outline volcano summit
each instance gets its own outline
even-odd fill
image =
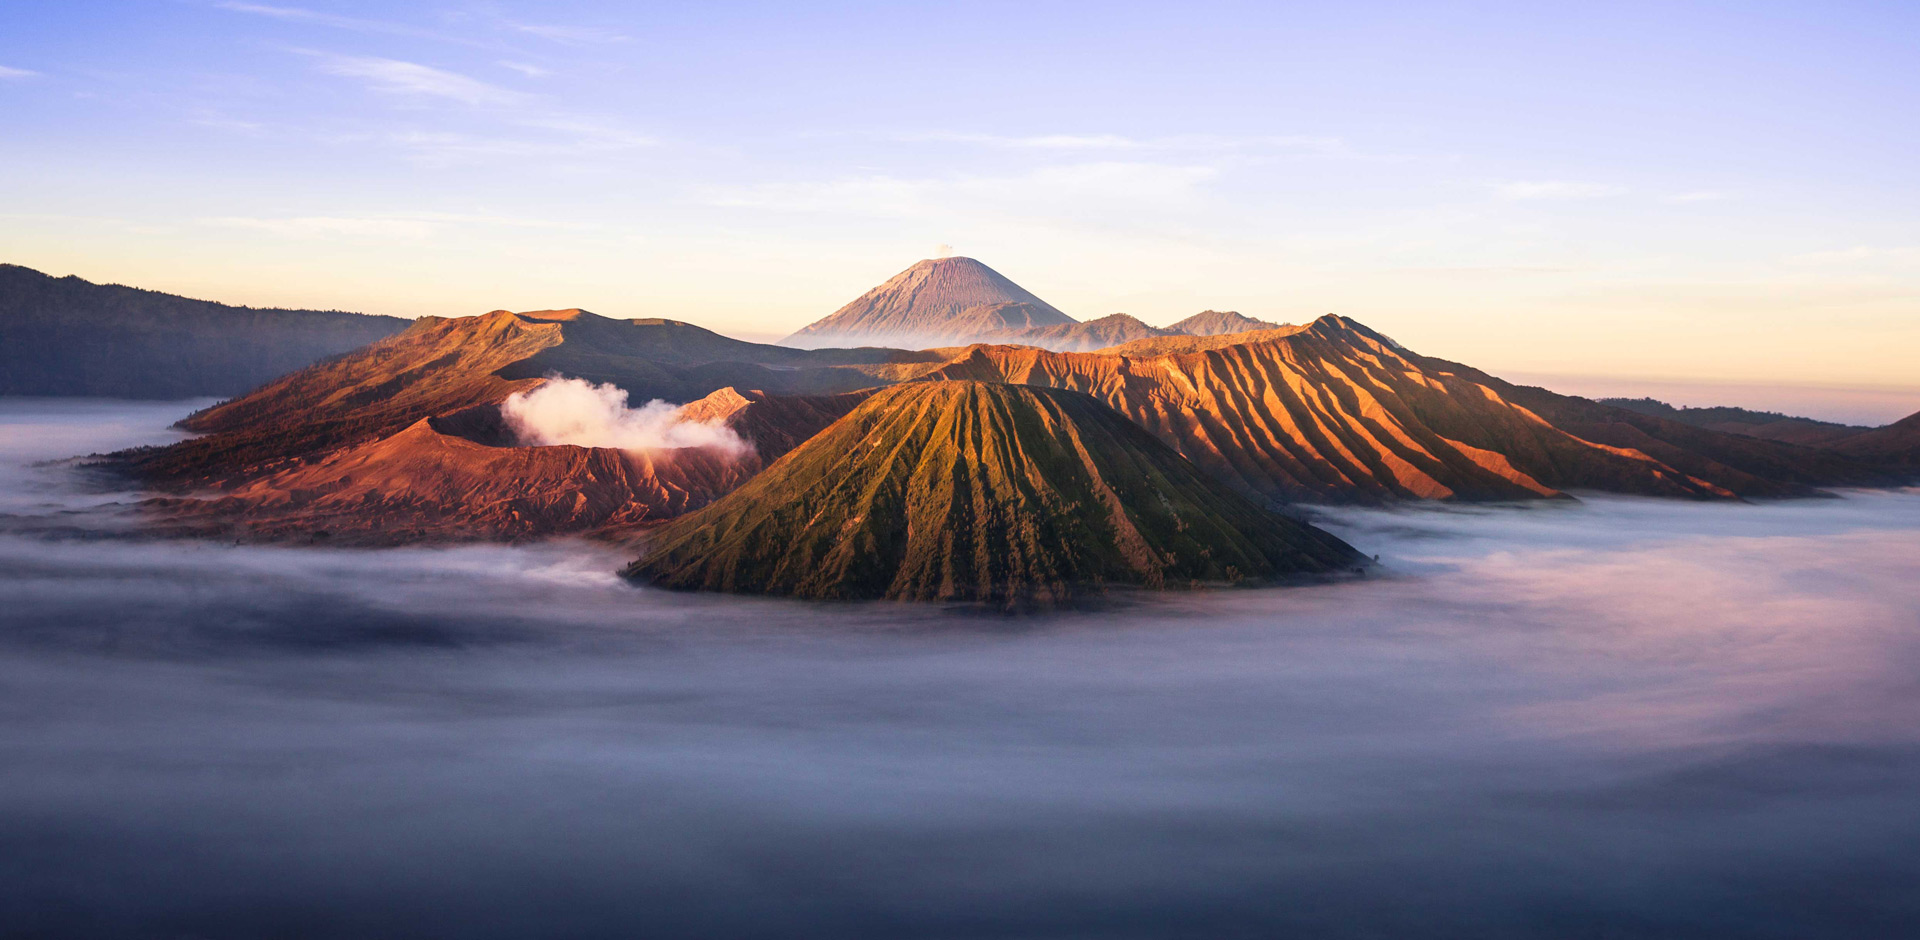
[[[1071,326],[1078,322],[986,265],[969,257],[922,260],[830,315],[785,338],[782,344],[812,348],[832,346],[889,346],[903,348],[924,348],[964,344],[988,337],[1006,336],[1037,327]]]

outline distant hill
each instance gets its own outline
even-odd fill
[[[1036,327],[1070,326],[1077,322],[981,262],[964,256],[922,260],[833,313],[786,338],[782,344],[811,348],[827,346],[891,346],[905,348],[925,348],[961,344]]]
[[[1285,325],[1244,316],[1238,312],[1207,310],[1177,322],[1165,328],[1168,333],[1181,333],[1197,336],[1211,336],[1277,329]]]
[[[405,319],[343,312],[238,307],[123,286],[95,284],[72,276],[57,278],[18,265],[0,264],[0,395],[81,396],[164,399],[238,395],[289,372],[400,332],[410,324]]]
[[[1599,400],[1604,404],[1645,414],[1654,415],[1699,427],[1765,439],[1814,446],[1827,446],[1872,429],[1771,412],[1759,411],[1727,406],[1705,407],[1676,407],[1655,399],[1604,398]]]
[[[1920,470],[1920,412],[1884,427],[1865,431],[1835,443],[1833,449],[1850,457]]]
[[[965,601],[1004,607],[1048,606],[1125,585],[1160,589],[1221,582],[1257,582],[1350,569],[1360,560],[1352,548],[1325,532],[1256,506],[1200,471],[1138,426],[1087,395],[1060,390],[968,382],[900,385],[883,390],[728,496],[647,536],[645,554],[626,573],[670,588],[775,594],[812,598]]]
[[[1082,322],[1045,327],[1036,327],[1008,333],[987,340],[1037,346],[1058,351],[1089,351],[1135,341],[1183,334],[1151,326],[1128,314],[1114,314],[1109,316]]]

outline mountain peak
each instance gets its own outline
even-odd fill
[[[1036,327],[1071,325],[1076,321],[975,258],[955,257],[919,261],[835,312],[788,337],[783,343],[802,347],[882,345],[921,348],[962,344],[981,336],[1015,332]]]

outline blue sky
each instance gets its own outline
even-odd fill
[[[1334,311],[1358,317],[1420,350],[1511,373],[1920,387],[1920,127],[1920,7],[1912,4],[793,4],[80,2],[8,4],[0,25],[0,258],[44,269],[240,302],[441,315],[575,305],[618,316],[674,316],[754,339],[785,334],[945,244],[983,260],[1082,319],[1122,311],[1163,323],[1211,306],[1287,321]]]

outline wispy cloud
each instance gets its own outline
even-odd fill
[[[1502,199],[1521,201],[1544,200],[1585,200],[1611,197],[1624,194],[1628,191],[1622,186],[1588,182],[1562,181],[1512,181],[1495,184],[1494,191]]]
[[[13,80],[29,78],[38,76],[42,73],[31,70],[4,66],[0,66],[0,80]]]
[[[535,130],[552,132],[533,135],[519,134],[475,134],[456,132],[412,130],[391,133],[377,140],[402,151],[414,162],[430,166],[477,163],[499,158],[548,157],[552,158],[583,157],[655,146],[657,142],[652,138],[589,122],[575,122],[562,118],[530,118],[515,125],[515,130]]]
[[[461,74],[411,62],[384,58],[310,53],[320,59],[322,70],[338,76],[359,79],[375,91],[396,96],[450,100],[476,107],[496,107],[520,104],[528,99],[524,94],[495,86]]]
[[[413,37],[471,46],[483,44],[429,29],[388,21],[345,16],[298,7],[281,6],[225,0],[214,4],[218,8],[233,12],[279,20],[358,32]]]
[[[404,29],[396,24],[335,15],[303,8],[275,6],[226,0],[213,5],[218,8],[230,11],[277,19],[367,31],[389,32]]]
[[[508,23],[511,29],[546,40],[568,45],[608,44],[628,41],[629,37],[612,30],[595,27],[574,26],[546,24]]]
[[[533,78],[539,78],[546,77],[552,74],[549,69],[526,63],[502,60],[496,63],[500,66]]]
[[[630,129],[617,119],[553,109],[549,97],[511,90],[463,74],[418,63],[392,59],[295,50],[317,59],[322,72],[358,81],[373,92],[393,98],[415,111],[433,105],[468,108],[499,123],[492,129],[421,127],[386,128],[325,137],[333,143],[384,144],[397,148],[417,163],[436,166],[475,162],[497,157],[580,156],[655,146],[658,140]]]

